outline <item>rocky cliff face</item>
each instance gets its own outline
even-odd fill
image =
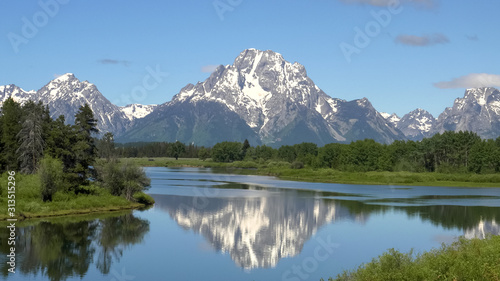
[[[446,108],[444,112],[439,116],[435,126],[431,133],[441,133],[447,130],[454,131],[472,131],[477,133],[484,138],[496,138],[500,136],[500,91],[494,88],[480,88],[478,89],[468,89],[463,98],[457,98],[452,107]]]

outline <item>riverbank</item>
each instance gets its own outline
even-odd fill
[[[144,199],[149,199],[149,196],[141,193],[134,197],[139,198],[138,202],[131,202],[122,197],[111,195],[107,190],[91,185],[87,187],[88,194],[77,194],[59,191],[55,193],[51,202],[43,202],[40,195],[40,183],[37,175],[16,175],[16,179],[15,208],[14,214],[12,217],[8,208],[8,203],[11,204],[6,197],[7,190],[3,184],[7,182],[6,174],[1,177],[2,187],[2,192],[0,198],[0,220],[4,221],[10,218],[15,218],[20,220],[44,217],[51,217],[109,212],[142,208],[148,206]]]
[[[180,158],[176,160],[173,158],[126,158],[131,160],[138,165],[148,167],[191,167],[216,168],[217,171],[242,174],[275,176],[281,179],[286,180],[329,183],[371,185],[393,185],[426,186],[469,187],[500,187],[500,174],[449,173],[430,173],[394,172],[347,172],[324,168],[315,169],[308,167],[300,169],[291,169],[289,162],[265,161],[261,162],[245,161],[237,161],[230,163],[225,163],[215,162],[208,160],[203,161],[198,159],[188,158]]]
[[[374,259],[369,263],[361,265],[358,269],[351,271],[346,271],[334,278],[329,278],[328,281],[367,280],[374,281],[399,280],[500,280],[500,236],[491,236],[484,239],[470,239],[460,238],[460,240],[449,245],[445,245],[438,249],[436,249],[416,255],[412,253],[401,253],[392,249],[378,257]]]

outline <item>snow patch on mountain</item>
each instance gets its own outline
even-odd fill
[[[133,120],[143,118],[152,112],[158,106],[155,104],[150,105],[134,104],[130,104],[119,108],[125,115],[128,119],[132,121]]]

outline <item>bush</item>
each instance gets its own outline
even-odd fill
[[[223,142],[215,144],[211,151],[212,160],[216,162],[232,162],[237,160],[241,160],[241,154],[242,144],[238,142]]]
[[[105,188],[108,189],[111,194],[117,196],[123,196],[129,201],[133,200],[133,196],[135,193],[145,191],[150,185],[150,180],[146,175],[143,169],[130,161],[126,161],[122,163],[113,160],[109,161],[101,161],[96,164],[97,180],[100,185]]]
[[[291,169],[300,169],[304,168],[304,163],[299,161],[294,161],[290,166]]]
[[[198,158],[203,161],[204,161],[208,158],[210,157],[210,151],[206,148],[203,147],[199,149],[198,154]]]
[[[469,239],[461,238],[450,245],[444,245],[439,249],[435,249],[422,254],[414,255],[411,251],[408,253],[401,253],[393,249],[372,260],[370,263],[364,264],[354,271],[345,271],[334,279],[330,277],[329,281],[339,280],[370,280],[374,281],[391,280],[500,280],[500,265],[498,262],[500,259],[500,236],[491,236],[483,240],[477,239]]]
[[[145,192],[136,192],[133,197],[136,202],[147,205],[153,205],[155,202],[153,198],[149,195],[144,193]]]
[[[270,161],[267,165],[268,168],[289,168],[291,164],[287,162],[281,161]]]
[[[40,178],[41,186],[41,197],[44,202],[48,201],[52,201],[52,196],[58,189],[62,185],[63,179],[63,165],[61,160],[53,158],[49,156],[46,156],[41,160],[38,173]]]

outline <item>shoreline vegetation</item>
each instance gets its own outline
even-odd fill
[[[369,263],[363,264],[356,269],[352,270],[347,270],[333,278],[329,278],[328,281],[335,281],[360,280],[358,281],[413,280],[417,281],[424,280],[500,280],[500,236],[490,236],[485,239],[473,239],[459,238],[459,240],[448,245],[443,244],[440,248],[430,250],[416,255],[411,251],[408,253],[402,253],[396,250],[391,249],[374,259]]]
[[[192,158],[180,158],[178,159],[166,157],[143,157],[141,158],[123,158],[120,160],[129,160],[140,166],[147,167],[162,167],[179,168],[183,167],[204,168],[213,168],[215,172],[222,172],[251,175],[274,176],[282,180],[345,184],[368,185],[389,185],[412,186],[433,186],[456,187],[489,187],[491,188],[500,187],[500,174],[453,173],[423,172],[396,172],[382,171],[354,172],[340,171],[328,168],[320,168],[304,167],[299,169],[293,168],[291,163],[280,161],[236,161],[228,163],[224,162],[216,162],[209,159],[203,160]]]
[[[67,124],[64,115],[52,120],[48,107],[39,102],[28,101],[22,104],[18,103],[10,97],[4,102],[0,116],[0,209],[0,220],[14,219],[21,220],[32,218],[103,212],[139,208],[154,204],[153,198],[143,192],[150,187],[150,181],[142,168],[129,161],[118,161],[114,155],[114,142],[112,133],[105,133],[101,139],[97,139],[97,122],[88,104],[81,106],[75,115],[74,125]]]

